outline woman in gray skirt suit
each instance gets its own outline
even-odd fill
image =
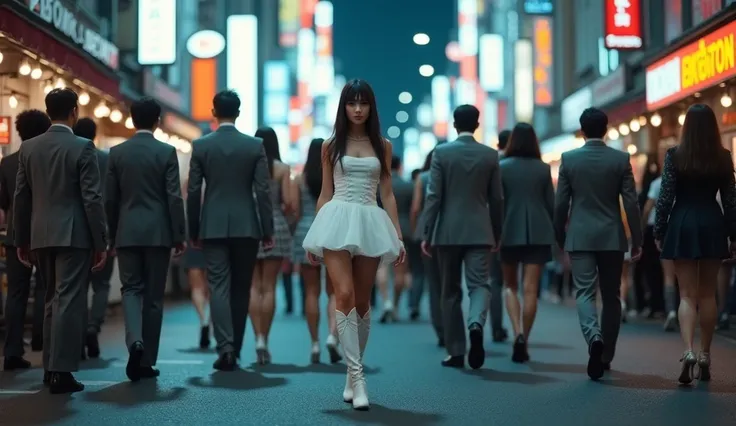
[[[542,161],[539,145],[535,131],[531,125],[519,122],[513,129],[504,159],[500,162],[505,204],[505,212],[500,253],[505,285],[505,297],[508,313],[515,337],[512,360],[519,363],[528,361],[527,340],[536,315],[539,281],[544,264],[551,260],[552,247],[555,243],[555,239],[552,221],[553,215],[554,189],[549,165]],[[519,265],[523,266],[523,303],[520,303],[518,292]]]

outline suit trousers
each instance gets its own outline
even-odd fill
[[[463,319],[462,304],[463,297],[462,286],[463,265],[470,304],[468,313],[467,324],[477,323],[482,327],[485,323],[489,306],[490,292],[490,262],[491,252],[489,246],[438,246],[437,250],[442,287],[442,306],[445,343],[449,356],[464,356],[467,350],[465,326]]]
[[[438,266],[437,253],[437,249],[432,249],[433,258],[422,255],[422,260],[424,264],[424,272],[425,282],[428,288],[429,298],[430,320],[438,338],[444,341],[444,331],[442,309],[442,291],[440,271]]]
[[[490,322],[492,330],[501,330],[503,327],[503,287],[504,283],[503,276],[503,272],[501,266],[500,253],[496,252],[491,254],[490,284],[491,297],[490,300]]]
[[[143,366],[155,366],[157,360],[163,316],[163,309],[164,297],[171,255],[171,249],[167,247],[122,247],[117,249],[119,274],[122,285],[122,299],[126,336],[126,344],[128,348],[136,342],[142,342],[145,355],[142,361]]]
[[[16,248],[11,246],[6,246],[7,297],[5,303],[4,314],[6,326],[6,335],[4,347],[4,357],[20,357],[24,355],[24,332],[28,301],[30,295],[32,270],[21,263],[18,258]],[[43,335],[44,300],[45,296],[45,287],[37,269],[35,283],[33,287],[34,293],[32,333],[34,337]]]
[[[570,253],[573,283],[579,320],[583,335],[588,345],[597,337],[602,338],[604,345],[603,361],[611,362],[615,354],[615,349],[621,323],[621,314],[620,285],[623,266],[624,252],[618,251],[607,251],[585,252],[576,251]],[[599,324],[596,302],[597,287],[599,287],[602,301],[602,310]]]
[[[45,370],[53,372],[73,372],[78,371],[80,360],[80,348],[82,347],[86,312],[86,293],[92,266],[92,249],[53,247],[34,250],[40,276],[46,288],[43,334],[43,365]]]
[[[115,259],[109,256],[102,270],[92,273],[90,281],[90,286],[93,293],[91,305],[89,308],[87,328],[87,333],[91,333],[96,334],[100,332],[107,311],[110,288],[110,282],[114,267]]]
[[[207,276],[210,293],[210,310],[212,318],[213,332],[217,345],[218,354],[233,352],[238,358],[242,348],[246,326],[253,272],[259,247],[259,240],[252,238],[229,238],[227,239],[208,239],[203,241],[203,250],[207,268]]]

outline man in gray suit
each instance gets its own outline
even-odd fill
[[[603,140],[608,128],[608,119],[604,112],[590,107],[583,112],[580,119],[581,129],[586,142],[583,147],[566,152],[562,156],[559,171],[554,217],[554,224],[557,242],[570,256],[579,319],[583,334],[589,346],[589,358],[587,373],[591,379],[598,380],[609,367],[614,355],[621,321],[621,307],[619,291],[624,254],[629,248],[621,214],[620,199],[621,197],[631,232],[631,257],[634,262],[641,256],[642,228],[635,186],[629,154],[606,146]],[[596,291],[599,284],[603,307],[599,326],[596,304]]]
[[[503,197],[500,172],[499,157],[497,151],[476,141],[472,135],[479,126],[479,110],[471,105],[461,105],[454,112],[454,126],[458,133],[458,140],[436,147],[431,164],[429,186],[425,203],[425,232],[422,248],[424,255],[431,256],[430,246],[436,247],[441,276],[445,343],[449,355],[441,364],[450,367],[463,367],[466,350],[466,340],[462,309],[462,279],[463,263],[470,302],[468,317],[470,344],[467,363],[475,370],[484,364],[483,330],[489,306],[490,290],[490,253],[498,250],[503,222]]]
[[[122,285],[122,301],[129,358],[125,373],[131,381],[159,376],[159,371],[154,368],[157,359],[163,315],[163,302],[172,247],[177,257],[185,250],[186,228],[177,153],[175,147],[155,139],[152,132],[157,128],[161,114],[161,108],[153,99],[143,98],[131,104],[131,117],[137,132],[132,138],[110,150],[106,195],[106,207],[112,244],[117,253],[120,278]]]
[[[100,333],[107,309],[110,289],[110,282],[114,266],[113,258],[109,256],[103,269],[91,275],[90,284],[93,294],[91,306],[89,310],[85,336],[85,345],[82,349],[82,359],[86,359],[87,354],[90,358],[99,358],[100,352],[98,334]],[[95,141],[97,126],[93,119],[85,117],[79,119],[73,129],[76,136]],[[105,151],[97,149],[97,154],[101,180],[101,187],[104,198],[108,161],[108,155]]]
[[[193,142],[188,184],[187,210],[191,243],[196,247],[203,247],[211,296],[212,323],[219,356],[213,367],[218,370],[231,371],[235,369],[242,348],[247,318],[252,277],[260,239],[267,250],[273,247],[273,214],[269,191],[270,174],[262,140],[241,133],[233,126],[240,112],[240,99],[233,91],[224,91],[215,95],[213,113],[220,126],[216,131]],[[203,180],[206,184],[203,204],[201,195]]]
[[[490,315],[490,322],[492,330],[492,338],[494,342],[503,342],[507,340],[508,336],[508,332],[503,326],[503,287],[504,283],[499,252],[491,254],[491,286]],[[498,134],[498,145],[499,159],[503,158],[504,154],[511,132],[510,130],[504,130]]]
[[[74,136],[72,128],[78,117],[78,96],[70,88],[52,90],[45,98],[47,113],[53,124],[46,133],[23,143],[20,149],[14,204],[14,240],[19,260],[30,268],[32,250],[43,281],[47,287],[43,350],[44,382],[49,384],[51,393],[70,393],[83,390],[85,386],[73,378],[72,373],[78,370],[83,339],[86,309],[86,291],[91,271],[101,270],[106,261],[108,244],[107,227],[100,185],[100,177],[95,146],[90,140]]]

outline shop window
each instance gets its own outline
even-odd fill
[[[683,19],[682,0],[664,0],[665,4],[664,6],[665,24],[665,43],[669,43],[681,34],[683,30]]]
[[[694,27],[718,13],[723,7],[723,0],[692,0],[692,23]]]

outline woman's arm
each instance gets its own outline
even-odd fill
[[[399,222],[396,202],[392,187],[392,182],[391,175],[387,174],[386,176],[382,176],[379,185],[380,195],[383,207],[389,216],[396,230],[398,236],[400,240],[403,240]],[[386,141],[385,144],[386,149],[385,155],[387,164],[391,164],[392,154],[392,146],[390,142]]]
[[[301,189],[300,191],[302,178],[303,175],[299,175],[290,180],[290,204],[293,211],[293,215],[296,221],[300,220],[301,214]]]
[[[666,234],[669,217],[675,200],[676,178],[676,173],[674,163],[674,149],[671,149],[666,152],[664,163],[659,197],[657,198],[654,232],[655,239],[659,241],[663,240]]]
[[[281,198],[283,201],[283,212],[286,214],[290,214],[293,210],[291,190],[291,181],[290,168],[287,164],[281,163],[279,165],[282,170],[283,174],[281,180]]]
[[[719,189],[720,196],[726,222],[728,235],[732,243],[736,241],[736,180],[733,173],[729,173],[727,177],[721,181],[721,186]],[[733,162],[730,151],[729,150],[727,157],[724,161]]]
[[[416,232],[416,228],[419,215],[421,214],[422,204],[423,191],[422,182],[421,176],[417,176],[415,180],[414,190],[412,199],[412,203],[410,213],[410,225],[413,232]]]
[[[322,169],[322,184],[320,194],[317,201],[316,208],[316,212],[319,212],[323,205],[332,200],[334,193],[333,170],[333,165],[331,161],[328,148],[331,142],[331,138],[323,142],[321,149]]]

